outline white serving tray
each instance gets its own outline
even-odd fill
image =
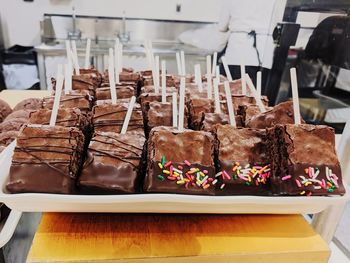
[[[175,194],[145,194],[123,195],[70,195],[48,194],[33,193],[13,194],[6,193],[5,189],[5,185],[8,175],[15,143],[13,143],[0,155],[0,202],[3,202],[12,209],[25,212],[103,212],[126,213],[204,213],[227,214],[285,214],[308,213],[317,213],[327,208],[332,205],[337,205],[347,202],[350,198],[348,186],[346,195],[342,196],[322,197],[313,196],[311,197],[271,197],[249,196],[202,196]]]

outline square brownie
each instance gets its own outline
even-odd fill
[[[210,133],[202,131],[194,131],[185,129],[182,133],[171,127],[156,127],[151,131],[147,146],[147,171],[144,184],[144,191],[148,192],[165,193],[191,194],[208,195],[214,195],[215,191],[214,187],[212,183],[215,177],[214,158],[214,147],[215,141],[213,135]]]
[[[46,193],[69,194],[75,193],[75,187],[76,181],[81,165],[83,159],[84,137],[83,133],[77,128],[58,126],[34,125],[25,125],[22,129],[17,139],[17,144],[14,152],[13,159],[9,174],[9,181],[6,185],[6,189],[11,193],[25,193],[29,192],[40,193]]]
[[[321,125],[316,126],[307,124],[296,125],[290,124],[284,125],[277,125],[273,128],[268,129],[268,133],[270,140],[269,152],[271,153],[272,165],[272,171],[271,184],[273,193],[277,195],[341,195],[346,193],[342,183],[341,168],[335,150],[335,136],[333,128]]]
[[[110,132],[96,132],[89,145],[87,156],[79,181],[80,188],[85,192],[96,194],[97,193],[135,193],[140,191],[144,165],[143,164],[143,150],[145,141],[144,137],[134,133],[119,134]]]
[[[229,125],[218,125],[216,129],[217,149],[216,147],[217,165],[217,194],[222,195],[267,195],[270,191],[270,182],[269,180],[271,173],[270,161],[268,153],[267,135],[265,130],[251,129],[245,129],[235,128]]]

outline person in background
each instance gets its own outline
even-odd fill
[[[277,12],[285,11],[281,8],[277,0],[224,0],[218,25],[220,31],[225,32],[229,31],[230,35],[225,52],[225,56],[233,79],[238,79],[241,77],[240,64],[246,65],[246,71],[252,79],[256,86],[256,75],[259,70],[262,71],[262,90],[264,90],[273,59],[274,46],[271,30],[277,25],[273,22]],[[220,73],[225,74],[224,69],[221,64]]]

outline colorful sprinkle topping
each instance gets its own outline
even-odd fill
[[[324,189],[331,193],[334,192],[335,189],[339,187],[338,182],[338,178],[327,165],[325,168],[325,173],[327,181],[324,179],[318,179],[318,177],[320,173],[320,169],[316,167],[309,167],[305,169],[304,168],[305,176],[299,176],[299,179],[295,179],[295,182],[298,187],[298,188],[307,187],[313,187],[314,190],[317,190]],[[309,196],[313,193],[310,191],[301,190],[300,195],[305,195]],[[285,176],[280,179],[286,178],[288,176]]]
[[[218,180],[217,179],[209,178],[208,174],[208,170],[202,170],[197,167],[192,167],[192,164],[187,160],[183,160],[186,167],[187,173],[182,165],[174,165],[171,160],[166,162],[165,156],[162,156],[161,162],[156,163],[162,171],[162,175],[158,175],[158,179],[162,181],[166,179],[176,182],[177,185],[183,185],[186,189],[190,186],[198,187],[203,189],[207,189],[212,186],[216,184]]]

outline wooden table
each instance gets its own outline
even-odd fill
[[[297,263],[308,262],[318,263],[327,262],[330,254],[327,244],[323,240],[304,219],[301,215],[178,215],[170,214],[166,215],[148,214],[84,214],[44,213],[42,219],[34,239],[28,258],[28,262],[106,262],[160,262],[238,262],[245,263],[260,262]],[[0,99],[4,99],[13,107],[23,99],[31,97],[44,97],[51,93],[47,91],[1,91]]]
[[[242,262],[269,262],[294,263],[311,262],[318,263],[327,262],[329,255],[329,250],[325,242],[313,230],[301,215],[181,215],[170,214],[166,215],[148,214],[84,214],[44,213],[32,245],[28,258],[28,262],[106,262],[164,262]]]

